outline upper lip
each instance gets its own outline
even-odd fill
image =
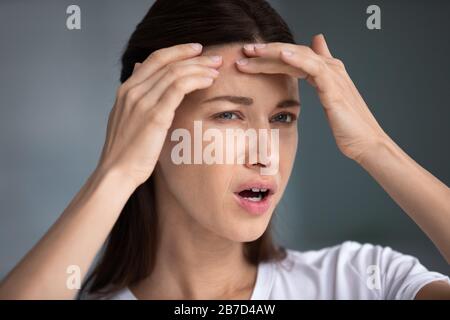
[[[246,182],[239,185],[236,190],[235,193],[240,193],[241,191],[248,190],[253,188],[262,189],[268,189],[266,190],[270,193],[268,194],[274,194],[277,190],[277,184],[273,181],[255,180],[251,180]]]

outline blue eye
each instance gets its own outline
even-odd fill
[[[223,120],[232,120],[239,119],[239,118],[236,113],[232,112],[224,112],[217,115],[216,118]]]
[[[286,113],[281,113],[276,115],[272,118],[271,122],[274,121],[282,122],[286,123],[290,123],[294,120],[294,116],[292,114]]]

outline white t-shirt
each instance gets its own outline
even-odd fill
[[[292,299],[413,299],[421,287],[433,281],[444,280],[450,284],[450,280],[448,276],[436,272],[428,271],[415,257],[397,252],[388,247],[383,247],[378,245],[364,244],[352,241],[347,241],[338,245],[317,250],[303,251],[303,252],[287,249],[287,256],[283,261],[259,263],[256,282],[250,300]],[[133,300],[137,299],[127,287],[108,297],[100,297],[100,299]]]

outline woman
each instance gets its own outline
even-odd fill
[[[263,0],[180,1],[157,0],[136,28],[122,57],[122,73],[115,104],[109,118],[106,141],[97,166],[85,184],[50,230],[1,283],[0,294],[1,298],[74,298],[77,292],[68,285],[68,267],[77,266],[84,278],[105,240],[107,244],[97,266],[85,281],[83,290],[89,298],[116,299],[371,299],[449,298],[450,282],[447,276],[426,270],[416,258],[376,245],[347,242],[321,250],[302,252],[281,248],[273,243],[270,236],[270,220],[288,182],[297,149],[297,119],[300,113],[298,79],[304,79],[316,89],[337,144],[342,153],[362,166],[389,194],[434,242],[446,260],[450,261],[450,189],[416,163],[397,146],[380,127],[349,77],[342,62],[332,56],[322,35],[315,36],[310,47],[296,44],[289,29],[277,13]],[[256,160],[249,157],[242,163],[175,163],[174,158],[180,141],[172,138],[177,130],[195,136],[195,123],[201,123],[203,130],[212,129],[219,136],[229,130],[259,129],[277,133],[278,149],[272,142],[274,135],[258,146]],[[194,138],[192,145],[207,148],[208,142]],[[275,173],[266,175],[261,171],[276,163]],[[229,140],[215,150],[229,152]],[[270,149],[268,158],[261,155],[261,146]],[[237,152],[251,153],[250,146]],[[182,158],[191,151],[188,147],[182,153]]]

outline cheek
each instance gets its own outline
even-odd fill
[[[175,164],[171,158],[172,149],[178,142],[173,142],[168,139],[165,144],[159,158],[160,165],[168,186],[180,203],[194,215],[198,215],[204,212],[207,214],[213,210],[216,212],[223,207],[224,196],[229,192],[229,188],[230,182],[233,176],[234,169],[234,165],[216,164],[209,165],[207,164]]]
[[[280,132],[279,150],[280,156],[280,168],[281,178],[287,180],[288,176],[289,176],[294,163],[298,144],[298,137],[297,130],[295,127],[295,132],[293,128],[292,131]]]
[[[196,172],[196,177],[200,182],[199,189],[203,195],[202,197],[209,207],[213,207],[218,210],[223,208],[226,195],[230,193],[230,183],[234,175],[234,165],[216,164],[211,165],[198,165],[198,168]]]

